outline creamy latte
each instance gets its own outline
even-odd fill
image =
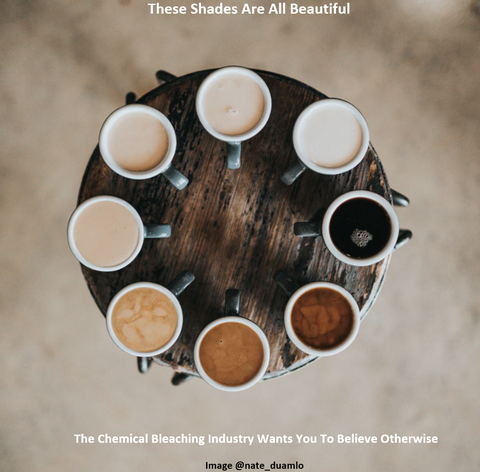
[[[168,296],[161,292],[152,288],[143,287],[132,289],[121,296],[114,306],[111,317],[111,323],[115,334],[123,345],[137,352],[152,352],[165,346],[174,335],[178,321],[178,316],[176,308]]]

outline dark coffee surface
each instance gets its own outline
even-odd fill
[[[199,351],[199,356],[203,367],[208,376],[220,384],[227,386],[238,386],[247,383],[259,372],[264,358],[264,351],[262,343],[258,335],[249,327],[239,323],[227,322],[214,327],[202,340]]]
[[[358,259],[362,259],[374,256],[384,249],[387,244],[391,234],[391,224],[389,216],[383,207],[375,201],[365,198],[355,198],[345,202],[337,208],[332,217],[330,223],[330,232],[331,238],[335,246],[344,254],[350,257]]]
[[[314,288],[301,295],[295,303],[293,307],[291,320],[293,329],[300,340],[306,345],[315,349],[327,349],[332,348],[342,343],[352,331],[354,315],[350,304],[343,295],[336,291],[328,288]]]

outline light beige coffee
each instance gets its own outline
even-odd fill
[[[108,138],[108,148],[113,159],[119,166],[126,170],[135,172],[151,170],[162,162],[167,152],[169,143],[168,135],[166,130],[162,123],[156,118],[148,113],[138,112],[131,112],[124,114],[115,120],[109,133]]]
[[[139,227],[135,218],[129,210],[119,203],[112,201],[98,201],[86,206],[80,213],[75,222],[73,230],[73,237],[77,250],[90,264],[101,267],[114,267],[124,262],[135,252],[139,239]]]
[[[176,308],[168,296],[157,290],[150,288],[136,288],[122,295],[113,308],[111,319],[111,323],[115,334],[122,344],[131,349],[138,352],[151,352],[161,348],[167,344],[175,333],[178,321],[178,316]]]
[[[201,364],[206,374],[213,380],[225,386],[238,386],[247,383],[260,371],[264,358],[264,350],[261,339],[253,330],[244,324],[232,322],[226,322],[213,327],[205,336],[201,342],[199,350],[199,356]]]
[[[265,105],[263,92],[255,81],[249,77],[241,73],[231,72],[232,73],[219,74],[217,78],[212,79],[205,91],[202,104],[206,119],[215,130],[220,133],[231,136],[243,134],[255,127],[262,117]]]
[[[322,167],[333,168],[342,166],[353,160],[359,152],[363,138],[361,126],[354,114],[347,108],[334,103],[326,103],[321,106],[313,107],[303,119],[299,128],[297,144],[302,155],[313,163]]]

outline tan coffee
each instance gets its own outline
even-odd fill
[[[233,72],[231,73],[220,74],[209,83],[204,95],[202,107],[203,106],[205,117],[212,127],[218,132],[227,135],[240,135],[254,128],[261,119],[264,109],[264,97],[262,91],[257,83],[252,79],[241,73]]]
[[[297,299],[292,310],[291,321],[293,330],[299,339],[306,345],[312,348],[321,350],[332,348],[342,343],[348,336],[352,330],[354,319],[354,312],[348,300],[341,294],[338,291],[327,288],[315,288],[306,292]]]
[[[108,136],[108,148],[113,159],[119,166],[128,171],[146,171],[154,168],[161,163],[167,153],[169,141],[167,131],[161,122],[156,118],[148,113],[138,112],[131,112],[120,116],[113,124]]]
[[[111,201],[98,201],[85,207],[77,217],[73,230],[73,236],[77,249],[84,258],[93,265],[101,267],[112,267],[120,264],[127,260],[135,251],[139,240],[139,227],[137,221],[129,210],[119,203]]]
[[[234,322],[227,322],[216,326],[207,333],[201,342],[199,350],[199,356],[201,364],[207,375],[216,382],[226,386],[238,386],[247,383],[260,371],[264,358],[264,351],[262,343],[258,335],[246,325]]]
[[[136,288],[126,293],[118,300],[113,309],[111,319],[113,329],[118,339],[127,347],[138,352],[150,352],[161,348],[167,344],[175,333],[178,320],[177,310],[168,296],[152,288]]]

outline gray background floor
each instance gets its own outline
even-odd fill
[[[34,0],[22,2],[0,1],[0,220],[0,470],[5,471],[58,471],[205,470],[205,461],[303,461],[306,470],[345,471],[471,471],[480,469],[479,433],[480,260],[480,19],[469,0],[352,0],[351,16],[193,16],[175,17],[149,16],[147,2],[90,0],[79,2]],[[392,186],[411,197],[411,207],[398,210],[401,226],[413,229],[415,239],[394,255],[382,293],[360,330],[360,335],[348,351],[278,380],[261,383],[248,391],[234,395],[218,392],[196,379],[177,389],[170,385],[170,370],[154,366],[146,377],[136,373],[135,361],[112,344],[66,241],[66,222],[75,205],[79,183],[105,116],[123,103],[123,96],[130,89],[142,94],[155,86],[154,73],[160,67],[178,75],[228,64],[271,70],[302,80],[328,95],[344,98],[362,110],[371,128],[371,140],[380,155]],[[439,436],[439,445],[153,445],[75,445],[74,433],[119,435],[130,434],[332,434],[426,434]]]

